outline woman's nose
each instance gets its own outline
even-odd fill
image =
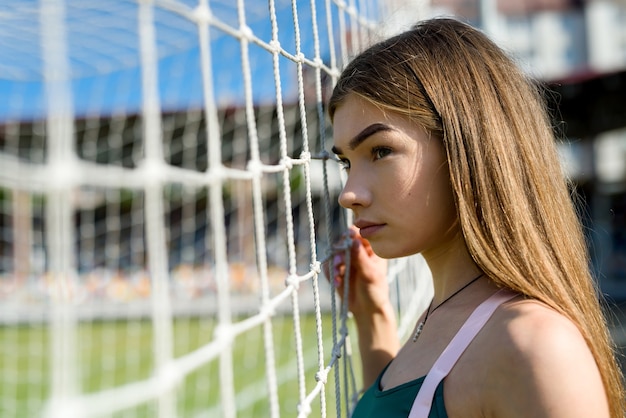
[[[352,209],[358,206],[367,207],[371,202],[371,193],[362,181],[357,181],[351,173],[346,182],[339,196],[338,201],[341,206],[347,209]]]

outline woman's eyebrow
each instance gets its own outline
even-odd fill
[[[354,150],[362,143],[371,136],[378,132],[394,130],[394,128],[386,124],[380,123],[375,123],[368,126],[350,140],[348,146],[349,150]],[[334,145],[332,148],[332,152],[339,155],[343,154],[342,150]]]

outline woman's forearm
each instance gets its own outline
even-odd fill
[[[393,306],[389,305],[370,315],[358,317],[355,316],[359,340],[359,347],[363,371],[363,379],[364,389],[372,385],[385,366],[395,357],[400,347],[400,343],[397,333],[397,324]]]

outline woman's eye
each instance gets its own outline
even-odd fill
[[[375,160],[381,159],[389,155],[392,151],[390,148],[384,147],[376,147],[372,150],[372,154]]]
[[[349,170],[350,166],[350,162],[348,159],[342,158],[340,158],[339,157],[338,162],[342,169],[347,170]]]

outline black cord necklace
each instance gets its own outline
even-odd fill
[[[417,327],[414,335],[412,339],[413,342],[417,341],[428,318],[433,312],[451,299],[465,289],[482,277],[485,273],[481,273],[481,274],[470,281],[459,289],[449,296],[434,308],[431,311],[430,305],[423,320],[419,323]],[[432,300],[431,303],[432,306]]]

